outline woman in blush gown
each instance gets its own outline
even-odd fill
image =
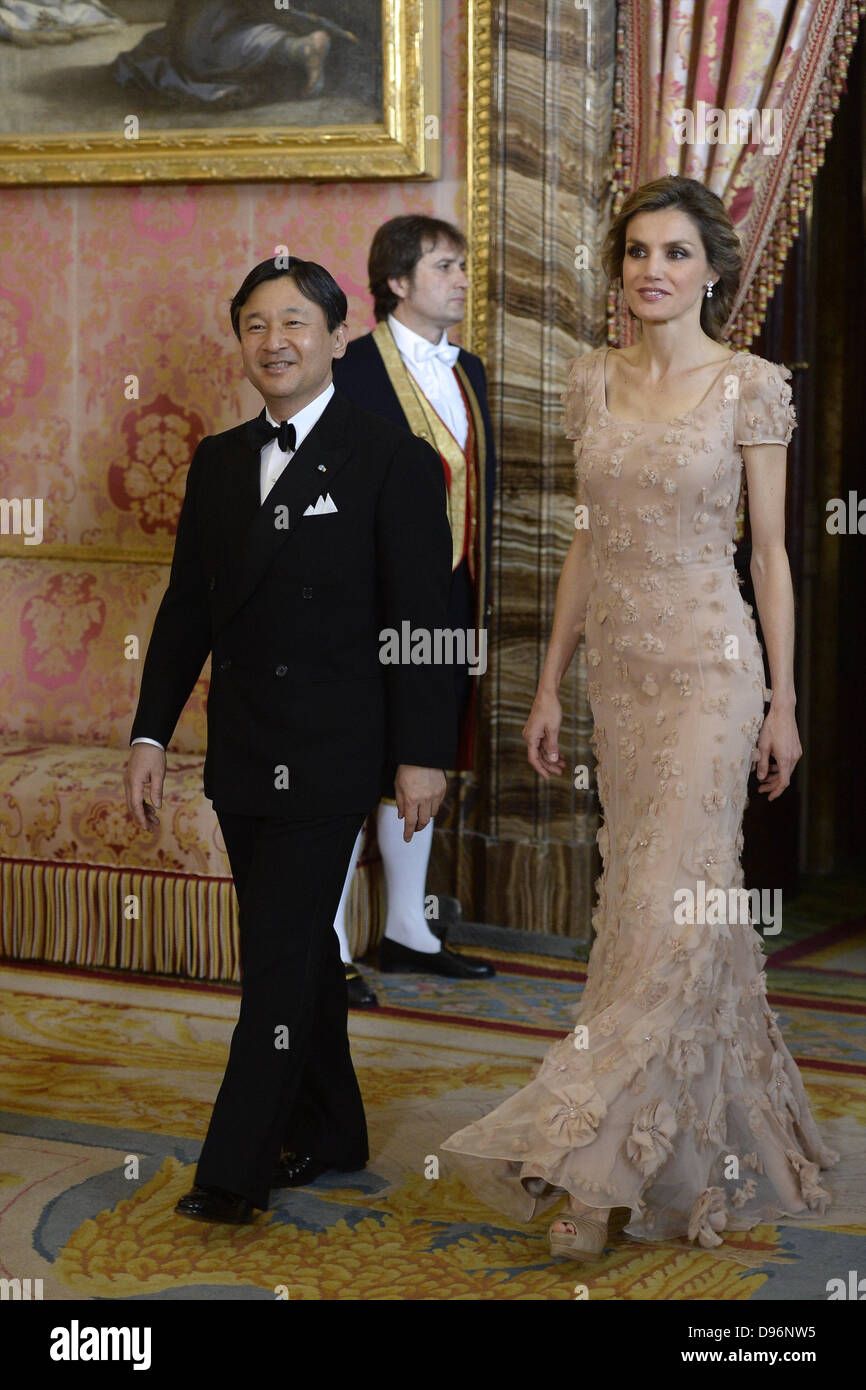
[[[621,275],[627,305],[640,322],[640,341],[624,350],[600,349],[572,361],[564,397],[567,436],[576,442],[577,528],[558,586],[552,636],[525,734],[530,764],[545,778],[561,774],[559,684],[584,634],[603,825],[598,834],[602,862],[592,948],[575,1030],[552,1047],[529,1085],[442,1144],[454,1168],[485,1202],[523,1220],[567,1196],[569,1210],[549,1229],[552,1254],[579,1259],[603,1251],[611,1208],[630,1208],[626,1234],[647,1241],[685,1236],[707,1248],[720,1244],[724,1233],[827,1205],[819,1171],[839,1161],[819,1136],[799,1072],[767,1003],[762,940],[749,918],[740,859],[747,778],[756,761],[759,789],[771,802],[782,795],[801,752],[795,719],[793,592],[784,541],[785,451],[795,425],[788,370],[749,353],[733,353],[719,340],[741,275],[739,241],[721,200],[694,180],[671,176],[645,185],[629,196],[606,236],[603,264],[611,280]],[[754,586],[773,688],[767,691],[755,622],[737,587],[733,540],[743,464],[747,474]]]

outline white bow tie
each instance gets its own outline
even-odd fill
[[[420,365],[435,359],[443,361],[449,368],[453,368],[459,356],[460,346],[446,342],[440,342],[436,344],[416,341],[412,345],[413,360]]]

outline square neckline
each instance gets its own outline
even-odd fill
[[[607,345],[600,360],[601,366],[601,405],[604,412],[612,421],[626,426],[645,425],[670,425],[689,418],[695,414],[703,405],[710,395],[717,384],[722,378],[727,367],[735,357],[749,355],[738,353],[734,351],[723,368],[694,407],[673,417],[662,420],[628,420],[622,417],[614,415],[608,408],[605,372],[607,357],[612,348]]]

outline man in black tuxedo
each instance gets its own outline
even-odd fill
[[[242,1001],[228,1062],[197,1169],[195,1188],[178,1203],[177,1212],[203,1220],[245,1222],[267,1206],[272,1186],[300,1186],[330,1167],[354,1171],[368,1160],[366,1123],[348,1045],[346,984],[333,922],[353,843],[367,813],[393,784],[407,841],[432,820],[441,802],[457,739],[452,675],[445,665],[384,664],[379,657],[383,629],[435,631],[446,626],[452,546],[440,460],[430,445],[350,403],[332,384],[332,361],[346,351],[346,297],[323,267],[294,257],[263,262],[251,271],[231,303],[231,319],[247,375],[267,407],[258,418],[200,442],[190,464],[168,587],[157,614],[145,662],[126,778],[128,806],[142,829],[157,825],[165,770],[165,748],[210,651],[212,660],[204,784],[224,836],[239,901]]]

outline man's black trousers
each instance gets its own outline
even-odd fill
[[[196,1183],[223,1188],[244,1196],[260,1210],[268,1207],[271,1175],[282,1149],[293,1150],[339,1168],[361,1168],[369,1156],[363,1105],[350,1054],[347,1032],[347,992],[334,921],[356,836],[365,818],[363,813],[301,821],[223,813],[215,807],[228,853],[239,902],[242,998],[225,1075],[217,1097],[197,1169]]]

